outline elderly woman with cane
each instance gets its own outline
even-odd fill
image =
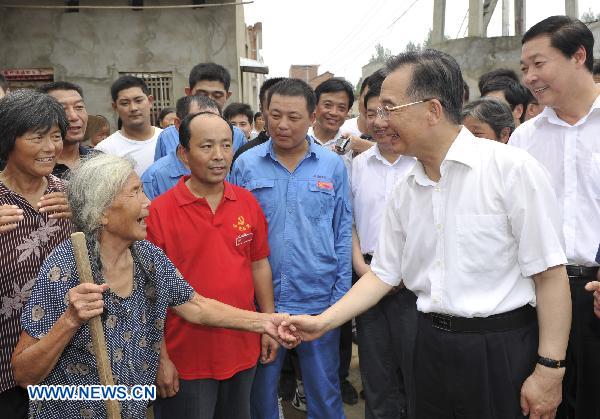
[[[28,298],[42,262],[56,246],[68,238],[71,231],[70,213],[65,194],[66,186],[61,180],[51,175],[57,158],[61,152],[68,123],[63,107],[50,96],[29,90],[16,90],[0,100],[0,159],[7,164],[0,173],[0,414],[3,418],[25,418],[27,414],[27,392],[17,385],[11,371],[11,356],[21,331],[20,317],[23,306]]]
[[[85,233],[94,284],[80,284],[71,240],[65,241],[46,259],[40,271],[30,299],[24,309],[22,317],[23,332],[13,355],[13,368],[16,381],[23,386],[34,384],[59,385],[84,385],[99,384],[98,362],[93,352],[88,321],[98,315],[102,316],[112,374],[116,384],[128,386],[154,384],[156,375],[167,307],[189,322],[269,334],[277,339],[277,327],[284,318],[282,314],[267,314],[244,311],[198,295],[183,278],[161,250],[145,240],[149,201],[145,196],[131,161],[111,155],[99,155],[89,159],[73,172],[68,185],[68,196],[76,229]],[[103,401],[47,400],[30,402],[30,416],[38,418],[73,417],[107,417]],[[121,417],[143,418],[146,414],[147,401],[124,400],[120,402]]]

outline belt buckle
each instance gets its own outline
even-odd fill
[[[434,327],[440,330],[447,331],[452,331],[452,316],[444,315],[436,313],[432,313],[431,315],[432,323],[433,327]]]

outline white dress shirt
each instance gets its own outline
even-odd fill
[[[376,244],[385,204],[397,181],[413,167],[416,160],[412,157],[400,156],[392,164],[382,156],[377,145],[375,145],[353,159],[351,177],[351,188],[353,200],[353,209],[355,224],[360,243],[361,253],[366,254],[373,254]]]
[[[531,276],[566,262],[563,247],[556,199],[547,172],[535,159],[522,150],[493,141],[475,137],[463,127],[441,164],[441,179],[436,183],[428,178],[421,163],[417,162],[407,176],[400,180],[388,200],[371,268],[380,279],[391,285],[398,285],[402,279],[405,285],[417,295],[418,311],[442,313],[464,317],[485,317],[506,312],[528,304],[535,305],[535,290]]]
[[[595,258],[600,242],[600,96],[598,96],[587,115],[572,126],[558,117],[553,109],[546,107],[542,113],[518,127],[509,139],[509,144],[524,149],[545,166],[548,171],[559,202],[558,209],[565,241],[566,255],[569,263],[586,266],[597,266]]]

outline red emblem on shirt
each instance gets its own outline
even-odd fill
[[[318,181],[317,183],[317,187],[321,189],[333,190],[333,184],[332,182]]]
[[[235,224],[233,224],[233,228],[239,230],[237,231],[243,232],[249,230],[251,227],[251,225],[245,222],[245,220],[243,216],[239,216],[237,219],[237,223]]]

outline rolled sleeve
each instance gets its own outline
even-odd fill
[[[558,203],[547,172],[538,162],[531,157],[515,168],[509,177],[506,185],[508,198],[505,203],[513,234],[518,243],[518,260],[522,275],[528,277],[544,271],[554,266],[566,264],[567,260],[564,251],[564,241],[560,219],[558,212]]]
[[[402,280],[402,256],[406,240],[406,236],[402,228],[400,218],[396,215],[397,193],[393,193],[387,203],[382,220],[377,244],[371,265],[371,269],[377,276],[381,280],[387,284],[393,286],[399,285]]]

